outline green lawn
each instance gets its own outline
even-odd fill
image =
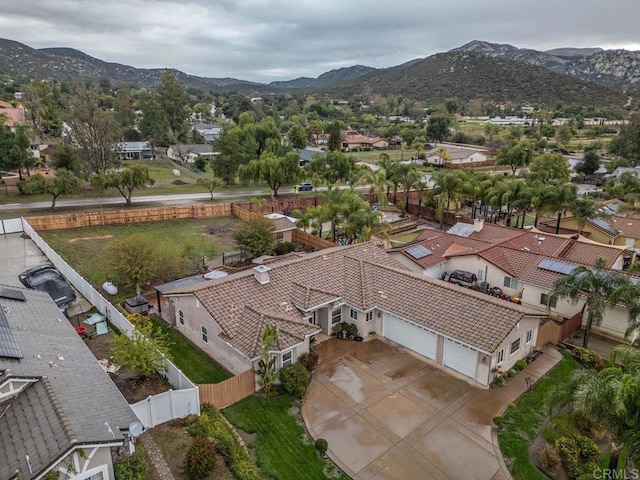
[[[404,244],[412,241],[423,232],[421,231],[413,231],[415,232],[404,233],[390,237],[390,241],[392,246],[396,246]]]
[[[543,422],[548,416],[548,409],[546,403],[546,399],[551,390],[557,386],[568,381],[578,367],[578,363],[566,352],[564,359],[559,363],[543,378],[534,384],[532,392],[523,394],[515,403],[515,408],[509,408],[503,416],[504,422],[504,431],[498,434],[499,443],[503,456],[513,459],[512,472],[514,480],[545,480],[547,477],[541,473],[530,461],[528,451],[529,444],[537,434]]]
[[[167,335],[171,343],[170,349],[173,361],[184,374],[194,383],[217,383],[231,377],[226,371],[201,350],[182,335],[174,329],[168,327],[165,322],[156,318],[152,318],[155,326],[161,328]]]
[[[173,251],[175,255],[191,259],[202,255],[211,256],[220,252],[234,250],[235,246],[231,236],[238,221],[233,217],[214,217],[199,219],[171,220],[157,222],[80,228],[40,232],[45,241],[85,278],[95,286],[101,286],[110,270],[109,261],[104,252],[107,245],[113,241],[136,234],[143,234],[166,249]]]
[[[304,429],[299,426],[295,417],[289,413],[294,403],[294,399],[287,395],[270,398],[265,398],[253,395],[232,406],[225,409],[222,413],[234,426],[246,432],[258,435],[255,441],[249,448],[255,448],[257,463],[265,478],[272,478],[276,480],[316,480],[331,477],[326,474],[331,471],[330,463],[318,457],[314,444],[310,441],[304,441]],[[342,474],[338,477],[342,480],[349,480],[346,475]]]

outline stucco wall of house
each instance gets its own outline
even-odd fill
[[[451,160],[451,164],[468,164],[473,163],[482,162],[486,161],[486,156],[478,152],[472,152],[468,157],[456,159]]]
[[[406,267],[412,271],[416,273],[424,273],[425,271],[417,264],[408,258],[403,254],[399,252],[390,252],[390,256]]]
[[[528,283],[524,283],[522,290],[523,296],[521,297],[523,303],[542,309],[546,310],[547,308],[546,304],[541,303],[541,298],[542,294],[548,294],[552,290]],[[572,304],[571,300],[565,299],[557,299],[556,306],[549,309],[550,312],[559,316],[567,318],[571,318],[572,317],[581,310],[584,304],[584,300],[580,300],[576,305]]]
[[[170,303],[175,320],[175,328],[217,362],[232,373],[237,375],[251,369],[251,362],[236,350],[217,336],[223,331],[219,326],[193,295],[170,297]],[[207,342],[203,342],[201,326],[204,325],[207,329]],[[180,324],[179,310],[183,311],[184,325]]]
[[[636,338],[632,335],[627,338],[625,335],[629,323],[628,310],[614,306],[606,306],[603,321],[599,326],[593,326],[592,331],[599,333],[605,336],[613,338],[622,341],[630,341]],[[585,326],[587,318],[586,314],[583,319],[583,327]]]
[[[540,322],[539,318],[525,317],[519,323],[501,343],[491,357],[491,370],[497,369],[501,371],[507,371],[513,367],[518,360],[526,358],[535,346]],[[518,339],[520,337],[520,348],[512,354],[510,352],[511,344]],[[499,352],[504,349],[504,360],[499,364],[497,363]],[[526,333],[531,330],[532,332],[530,342],[526,342]],[[490,382],[493,380],[493,372],[491,372]]]

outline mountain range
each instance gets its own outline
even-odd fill
[[[187,86],[216,91],[234,90],[247,94],[261,95],[280,92],[305,91],[347,96],[365,92],[386,95],[399,95],[421,100],[438,101],[453,97],[463,100],[478,98],[488,101],[507,102],[551,103],[559,100],[597,106],[621,106],[628,100],[624,90],[640,82],[640,53],[621,50],[604,50],[597,48],[562,48],[544,52],[530,49],[520,49],[511,45],[474,41],[455,49],[381,70],[361,65],[328,71],[316,78],[302,77],[295,79],[264,84],[231,78],[210,78],[191,75],[171,68],[179,82]],[[140,87],[148,87],[158,84],[162,75],[168,69],[141,69],[125,65],[103,61],[71,48],[51,48],[35,49],[16,41],[0,39],[0,72],[16,76],[61,80],[69,76],[82,81],[106,78],[115,83],[122,82]]]

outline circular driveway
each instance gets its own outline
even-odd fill
[[[526,389],[524,377],[539,378],[562,357],[553,349],[538,359],[501,389],[483,389],[396,345],[376,338],[362,343],[332,339],[319,344],[320,362],[303,401],[303,417],[312,438],[325,438],[329,445],[328,453],[334,462],[350,476],[357,479],[453,479],[510,479],[494,443],[491,420]]]

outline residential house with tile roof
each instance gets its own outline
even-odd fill
[[[476,230],[465,236],[433,231],[425,231],[412,243],[390,249],[389,254],[413,270],[433,278],[442,278],[448,272],[460,269],[477,275],[479,289],[481,282],[486,282],[486,288],[498,287],[508,296],[519,297],[522,303],[538,308],[547,308],[547,298],[555,282],[577,265],[594,266],[598,258],[603,258],[607,269],[622,271],[629,253],[622,247],[614,247],[584,242],[512,228],[500,227],[491,231],[485,238],[493,237],[499,239],[491,243],[475,239]],[[593,330],[620,340],[624,340],[628,322],[628,311],[617,307],[608,307],[606,318],[602,325]],[[565,300],[560,300],[550,307],[551,316],[559,320],[568,319],[581,312],[585,301],[574,304]],[[499,229],[510,230],[512,235],[500,233]],[[452,230],[456,232],[462,232],[462,228]],[[487,223],[482,229],[491,226]]]
[[[123,446],[127,440],[130,425],[137,420],[133,411],[102,367],[47,293],[7,286],[0,287],[0,480],[42,478],[47,472],[58,472],[61,478],[102,480],[113,479],[112,450]]]
[[[369,137],[361,134],[357,131],[353,130],[348,130],[341,133],[342,140],[341,141],[341,146],[343,151],[350,151],[367,150],[388,148],[388,142],[380,137]]]
[[[476,149],[446,145],[440,147],[432,149],[425,154],[426,162],[432,165],[445,166],[445,164],[449,164],[453,166],[472,166],[475,164],[484,164],[488,157],[481,151]],[[449,159],[446,163],[440,154],[440,148],[443,148],[448,152]]]
[[[292,242],[292,233],[296,228],[296,218],[277,213],[264,214],[264,217],[271,220],[274,228],[273,232],[275,237],[275,243]]]
[[[547,314],[543,308],[525,307],[414,273],[374,244],[366,243],[328,249],[308,254],[298,254],[203,284],[166,293],[171,305],[171,320],[177,330],[194,342],[213,358],[235,374],[254,369],[261,354],[261,338],[265,325],[276,325],[278,332],[278,344],[274,353],[279,368],[294,362],[309,349],[309,338],[320,333],[330,335],[335,325],[343,321],[356,324],[360,336],[380,335],[484,385],[491,384],[494,368],[508,369],[518,360],[526,357],[534,346],[540,321]]]

